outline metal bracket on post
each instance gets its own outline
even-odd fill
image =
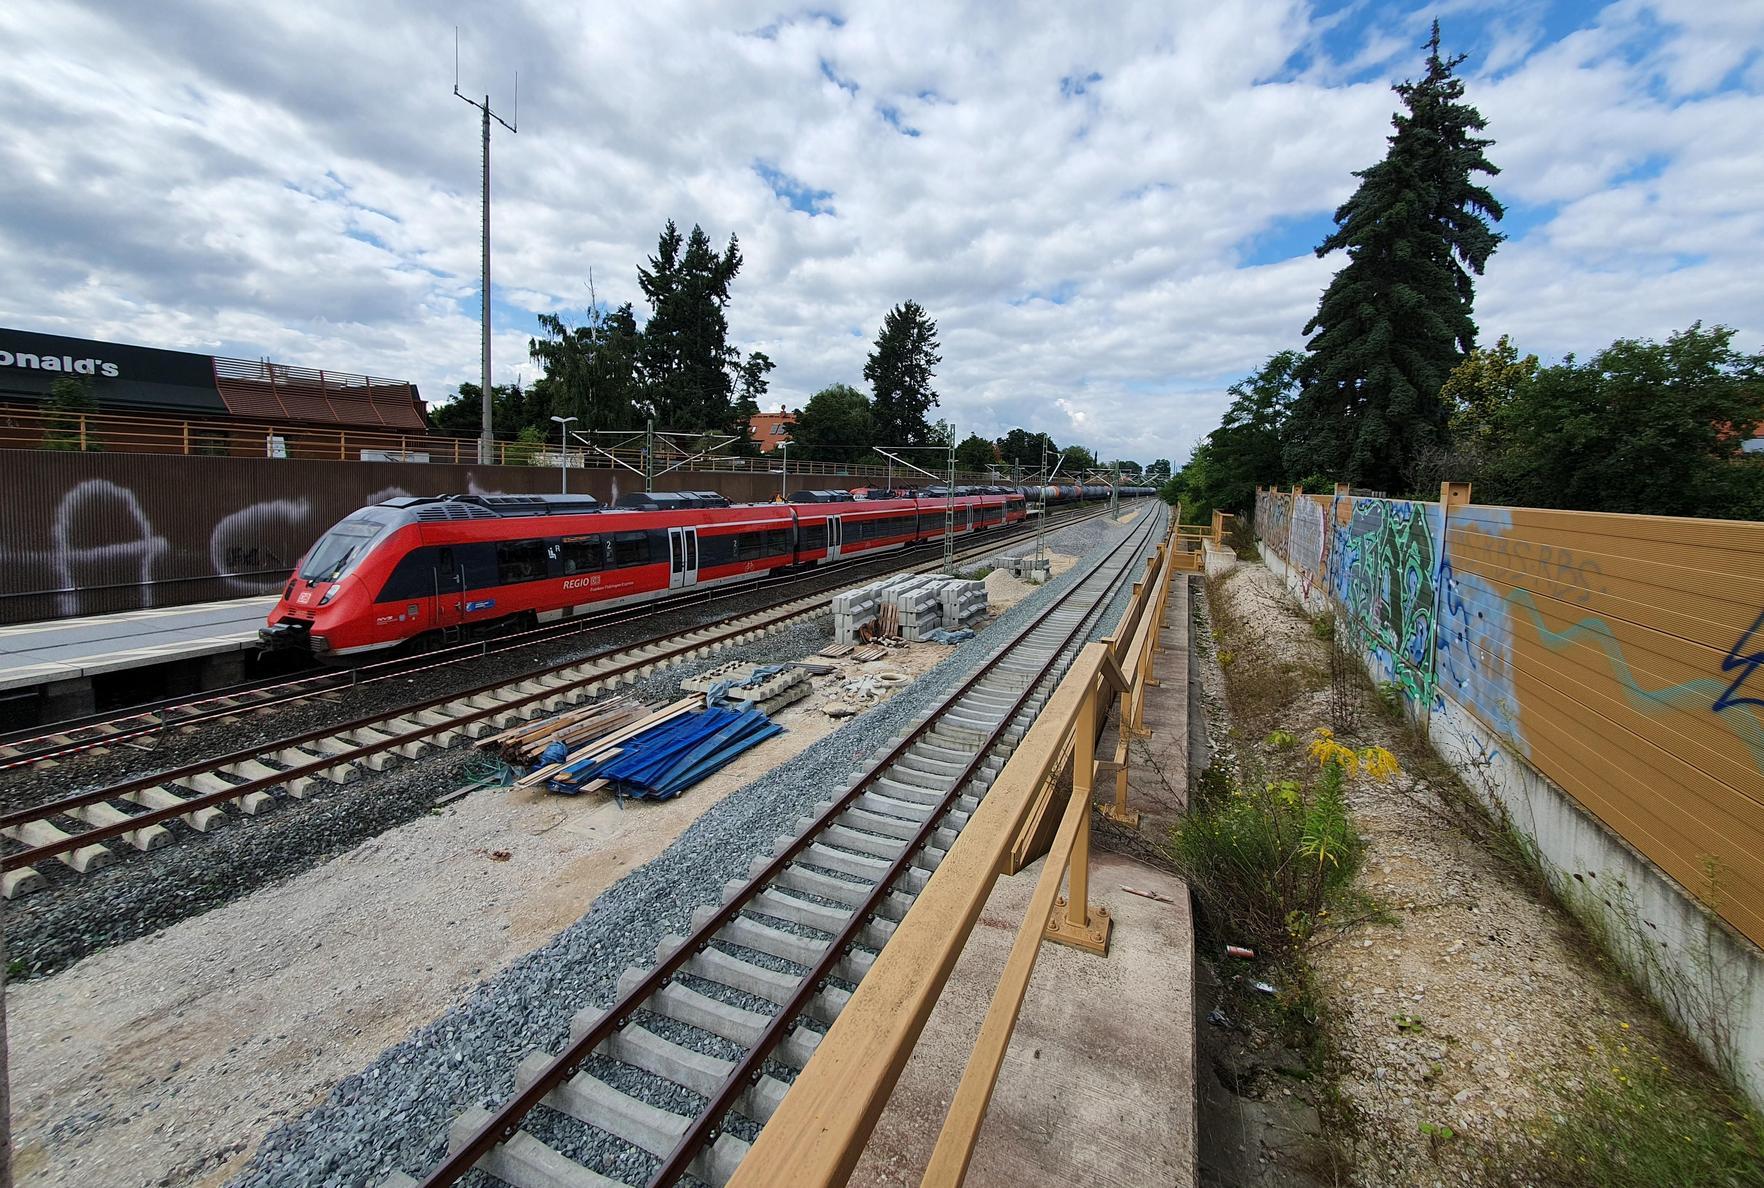
[[[1044,933],[1045,939],[1103,956],[1107,955],[1112,919],[1107,909],[1088,902],[1090,814],[1096,768],[1095,745],[1098,728],[1099,689],[1091,688],[1081,709],[1074,736],[1072,798],[1084,807],[1068,862],[1068,896],[1057,898]]]

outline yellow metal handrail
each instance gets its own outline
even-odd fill
[[[1153,680],[1154,656],[1178,555],[1174,540],[1161,544],[1113,637],[1087,645],[1022,740],[741,1164],[732,1187],[840,1185],[849,1177],[1000,874],[1017,869],[1018,853],[1070,760],[1072,787],[1028,909],[923,1179],[926,1185],[958,1185],[965,1174],[1043,939],[1050,939],[1106,955],[1110,919],[1106,909],[1088,902],[1089,839],[1097,740],[1117,692],[1123,695],[1117,756],[1117,796],[1107,815],[1126,813],[1127,741],[1143,731],[1144,690]]]

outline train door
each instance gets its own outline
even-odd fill
[[[673,527],[669,530],[670,550],[670,586],[675,588],[695,584],[698,576],[698,541],[696,527]]]
[[[464,590],[463,571],[456,559],[452,548],[442,547],[435,550],[436,559],[433,574],[435,627],[442,631],[444,639],[451,641],[457,637],[464,617]]]
[[[841,555],[842,537],[842,516],[832,515],[827,518],[827,560],[837,559]]]

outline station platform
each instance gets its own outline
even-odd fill
[[[131,670],[194,660],[208,662],[208,667],[229,669],[239,662],[231,658],[257,644],[257,631],[276,602],[277,594],[0,627],[0,693],[15,701],[26,692],[37,691],[43,702],[39,712],[43,721],[92,711],[92,679]],[[226,683],[239,678],[225,670],[204,681],[205,686]]]

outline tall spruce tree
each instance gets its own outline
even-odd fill
[[[652,311],[643,331],[642,354],[646,394],[659,426],[671,430],[720,430],[732,423],[734,417],[732,367],[735,356],[727,341],[726,307],[730,299],[730,286],[742,263],[737,237],[731,235],[725,250],[719,254],[697,224],[684,239],[671,219],[659,236],[657,252],[639,272],[639,283]]]
[[[1499,173],[1483,152],[1493,141],[1477,135],[1487,124],[1475,107],[1463,102],[1464,84],[1453,72],[1465,57],[1442,58],[1438,22],[1433,24],[1423,79],[1394,86],[1405,110],[1395,113],[1387,154],[1381,162],[1355,174],[1362,181],[1353,196],[1334,213],[1337,228],[1315,251],[1320,258],[1341,248],[1349,259],[1330,283],[1304,333],[1310,336],[1285,448],[1288,473],[1333,475],[1358,484],[1394,491],[1402,486],[1407,458],[1440,445],[1451,411],[1439,391],[1452,370],[1475,345],[1472,273],[1479,275],[1501,238],[1488,223],[1503,217],[1503,207],[1472,175]]]
[[[936,325],[916,302],[909,300],[889,311],[862,373],[872,387],[875,440],[882,446],[931,444],[931,434],[925,414],[940,402],[932,386],[936,366],[941,362]]]

